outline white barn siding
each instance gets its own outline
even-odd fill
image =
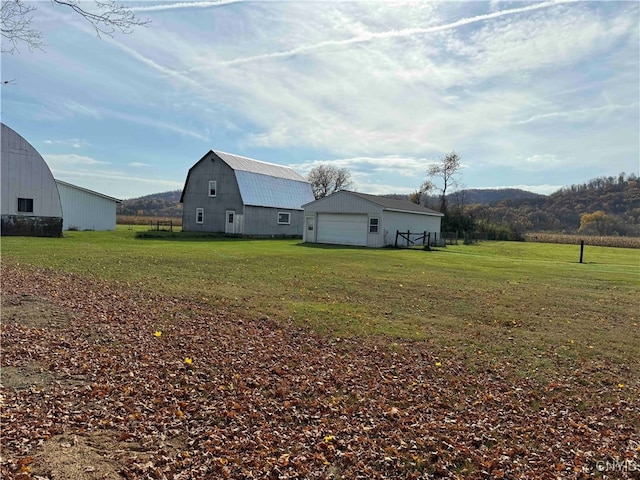
[[[2,125],[2,144],[1,151],[2,155],[1,170],[2,185],[1,192],[1,204],[2,214],[18,214],[18,198],[33,198],[33,211],[32,216],[53,217],[61,217],[62,213],[60,201],[54,179],[48,166],[41,156],[25,139],[5,125]]]
[[[1,129],[1,144],[0,167],[1,190],[0,203],[3,235],[60,236],[62,223],[62,210],[57,188],[52,173],[44,160],[34,147],[21,136],[3,123]],[[18,211],[19,198],[25,200],[33,211]]]
[[[94,230],[99,231],[110,230],[114,230],[116,225],[116,199],[69,184],[65,182],[57,181],[58,189],[62,205],[63,215],[63,230],[68,230],[72,228],[80,230]]]

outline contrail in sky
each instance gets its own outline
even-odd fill
[[[139,12],[145,12],[192,8],[203,8],[216,7],[240,2],[243,0],[221,0],[219,1],[187,2],[183,2],[167,4],[163,4],[146,6],[130,7],[129,10]]]
[[[303,45],[287,51],[276,52],[247,57],[239,58],[218,63],[217,65],[224,66],[231,66],[265,59],[280,58],[287,57],[332,46],[341,46],[353,44],[369,42],[374,40],[406,37],[416,35],[438,32],[457,28],[466,25],[509,15],[520,13],[551,7],[562,3],[566,3],[573,0],[561,0],[559,1],[549,1],[523,7],[505,10],[463,19],[447,24],[425,28],[413,28],[376,33],[370,33],[344,40],[332,40],[310,45]]]

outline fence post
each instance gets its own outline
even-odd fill
[[[583,258],[584,244],[584,240],[581,240],[580,247],[580,258],[579,263],[583,264]]]
[[[399,247],[398,246],[398,242],[399,230],[396,231],[395,244],[395,248]]]

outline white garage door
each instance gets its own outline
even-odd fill
[[[348,214],[318,214],[317,237],[317,243],[323,243],[353,245],[367,245],[367,228],[368,224],[366,215]]]

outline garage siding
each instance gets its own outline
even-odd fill
[[[396,231],[418,233],[426,232],[431,233],[435,232],[440,233],[441,216],[421,215],[409,213],[390,211],[384,211],[384,222],[385,245],[394,245],[395,239]]]

